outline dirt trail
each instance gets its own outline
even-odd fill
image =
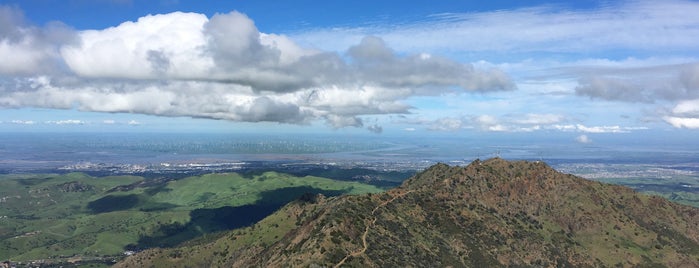
[[[363,248],[357,251],[352,252],[346,256],[339,262],[333,267],[338,268],[346,262],[349,257],[356,257],[361,255],[365,253],[369,246],[367,239],[368,234],[370,229],[377,221],[378,217],[375,215],[379,208],[384,207],[398,198],[400,198],[410,193],[414,190],[410,190],[405,192],[397,194],[390,199],[383,202],[378,205],[372,210],[371,215],[374,216],[370,223],[366,225],[365,230],[362,237]]]

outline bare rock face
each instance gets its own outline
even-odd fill
[[[496,158],[484,161],[477,160],[465,167],[454,167],[438,164],[405,181],[402,186],[380,194],[328,198],[307,196],[286,206],[274,214],[249,228],[231,231],[214,241],[195,243],[173,249],[152,249],[130,257],[117,265],[124,267],[161,266],[222,266],[245,267],[311,266],[330,267],[496,267],[500,266],[549,267],[611,267],[616,266],[699,267],[699,209],[673,203],[661,198],[642,195],[626,187],[604,184],[557,172],[543,162],[509,161]]]
[[[80,182],[74,181],[72,182],[68,182],[58,185],[58,186],[62,192],[85,192],[93,190],[94,188],[92,185],[84,184]]]

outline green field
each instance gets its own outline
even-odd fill
[[[641,177],[619,178],[598,178],[596,180],[608,183],[623,185],[632,188],[637,191],[646,194],[661,196],[671,201],[690,206],[699,207],[699,178],[692,176],[675,176],[670,178],[645,178]]]
[[[671,201],[690,206],[699,207],[699,176],[693,170],[692,164],[688,164],[689,168],[679,165],[645,164],[610,164],[588,163],[575,163],[577,164],[560,165],[556,168],[566,173],[574,174],[592,180],[613,184],[621,185],[629,187],[639,192],[646,194],[661,196]]]
[[[266,172],[261,174],[243,175],[235,173],[202,175],[178,180],[153,179],[131,176],[92,177],[81,173],[72,173],[61,175],[0,175],[0,260],[24,261],[39,260],[66,261],[70,258],[97,259],[104,260],[120,258],[126,250],[137,250],[157,246],[173,246],[185,241],[226,230],[247,226],[260,220],[283,205],[305,193],[321,193],[326,195],[355,194],[381,192],[381,188],[356,182],[340,181],[311,176],[299,177],[273,172]]]

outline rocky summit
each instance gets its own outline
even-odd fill
[[[558,172],[542,162],[510,161],[497,158],[484,161],[476,160],[464,168],[437,164],[407,180],[399,187],[379,194],[351,195],[329,198],[318,195],[305,195],[254,225],[185,243],[175,248],[159,248],[144,250],[116,265],[122,267],[160,266],[231,267],[699,267],[699,209],[670,202],[662,198],[640,194],[626,187],[601,183]]]

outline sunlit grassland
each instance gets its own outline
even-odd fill
[[[31,260],[75,256],[119,256],[127,249],[148,247],[161,238],[168,238],[167,243],[177,243],[206,234],[249,225],[266,216],[279,207],[306,192],[323,193],[329,195],[372,193],[383,191],[377,187],[356,182],[340,181],[311,176],[299,177],[273,172],[258,174],[210,174],[148,184],[146,178],[131,176],[92,177],[82,173],[29,175],[0,175],[0,260]]]
[[[661,196],[671,201],[690,206],[699,207],[699,178],[694,176],[682,175],[676,175],[678,176],[657,178],[653,177],[634,177],[620,178],[616,177],[608,178],[597,178],[596,180],[608,183],[623,185],[632,188],[637,191],[645,194]]]

